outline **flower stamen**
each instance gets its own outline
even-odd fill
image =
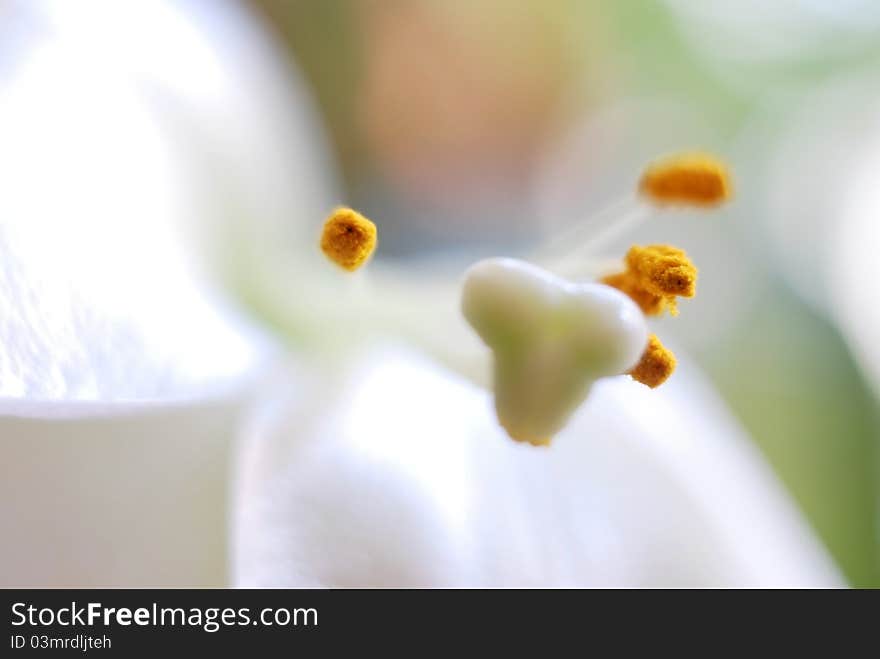
[[[623,292],[635,301],[646,315],[660,315],[667,310],[672,315],[678,315],[676,297],[689,298],[695,296],[696,288],[697,270],[684,251],[669,245],[652,245],[644,247],[635,245],[629,249],[625,259],[626,269],[622,272],[604,276],[602,282]]]
[[[719,158],[701,152],[686,152],[665,157],[645,168],[638,185],[638,192],[611,205],[593,217],[590,222],[575,222],[551,239],[532,256],[532,260],[558,272],[571,276],[583,274],[583,263],[600,250],[636,228],[656,214],[660,210],[672,207],[694,207],[707,209],[721,205],[732,196],[732,188],[728,167]],[[594,228],[597,223],[603,227],[596,233]]]
[[[633,379],[652,388],[656,388],[665,382],[674,372],[676,365],[675,355],[663,345],[655,334],[651,334],[646,348],[639,362],[629,373]]]
[[[695,152],[669,156],[649,165],[640,179],[639,190],[642,196],[655,205],[664,206],[681,206],[714,207],[729,199],[731,192],[730,176],[725,164],[718,159],[708,154]]]
[[[320,244],[321,249],[329,259],[347,271],[353,272],[361,267],[370,257],[374,251],[377,244],[377,229],[375,224],[351,208],[339,207],[333,211],[324,223]]]

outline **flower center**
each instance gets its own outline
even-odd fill
[[[575,223],[535,252],[533,261],[547,268],[514,259],[497,258],[480,261],[467,271],[462,292],[462,314],[493,353],[495,406],[499,422],[512,439],[546,446],[587,396],[595,379],[625,374],[653,389],[668,380],[676,366],[675,355],[645,328],[645,316],[678,315],[677,298],[692,298],[696,292],[697,269],[683,250],[666,244],[630,247],[619,270],[601,278],[599,283],[574,283],[557,275],[571,271],[581,278],[598,249],[668,207],[714,208],[731,196],[730,176],[724,163],[710,155],[694,152],[671,156],[652,163],[644,171],[633,195],[602,213],[606,228],[598,235],[584,235],[594,223]],[[320,245],[326,256],[347,271],[358,270],[369,258],[376,246],[376,225],[352,209],[338,208],[326,219]]]

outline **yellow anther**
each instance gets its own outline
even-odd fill
[[[676,360],[674,354],[662,345],[656,335],[650,334],[648,345],[639,362],[629,373],[633,379],[651,388],[655,388],[664,383],[672,374],[676,366]]]
[[[630,270],[603,277],[602,283],[617,289],[631,298],[639,307],[645,315],[652,316],[660,315],[668,308],[673,315],[677,315],[677,310],[674,297],[670,302],[667,297],[656,295],[645,290],[642,286],[640,279]]]
[[[320,244],[322,250],[327,257],[345,270],[354,271],[361,267],[371,256],[377,244],[377,229],[374,223],[357,212],[349,208],[341,207],[334,210],[324,223]]]
[[[700,153],[686,153],[667,157],[648,166],[642,175],[639,185],[639,191],[652,202],[657,205],[677,205],[707,207],[718,206],[731,196],[731,188],[729,170],[723,162],[711,155]]]
[[[694,297],[696,290],[697,270],[683,250],[667,245],[654,245],[643,247],[635,245],[629,250],[625,259],[626,271],[604,277],[602,282],[623,292],[636,302],[646,315],[659,315],[668,310],[673,315],[677,315],[676,297]]]
[[[646,289],[657,295],[693,297],[696,291],[697,270],[683,250],[667,245],[651,245],[646,247],[636,246],[631,247],[626,256],[626,263],[630,271],[637,274]]]

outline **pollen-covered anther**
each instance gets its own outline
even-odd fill
[[[658,295],[685,297],[694,297],[696,289],[697,270],[684,251],[669,245],[650,245],[645,247],[633,245],[625,257],[627,268],[638,276],[647,290]]]
[[[667,206],[674,205],[683,206],[714,207],[728,200],[732,192],[728,167],[716,157],[702,153],[686,153],[667,157],[649,165],[644,172],[639,183],[639,192],[655,205]]]
[[[676,297],[694,297],[696,290],[697,270],[684,251],[668,245],[653,245],[642,247],[635,244],[628,252],[625,259],[626,270],[603,278],[602,282],[625,293],[636,302],[646,315],[659,315],[668,310],[673,315],[677,315]]]
[[[341,207],[334,210],[325,221],[320,242],[320,246],[325,255],[336,264],[348,271],[355,271],[367,261],[374,251],[377,244],[377,229],[375,224],[357,212],[349,208]]]
[[[655,335],[651,334],[646,348],[639,362],[629,373],[633,379],[652,388],[656,388],[665,382],[674,372],[676,365],[676,360],[674,354],[664,346]]]

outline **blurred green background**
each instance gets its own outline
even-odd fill
[[[251,0],[311,86],[340,164],[347,202],[382,220],[384,258],[404,259],[437,249],[487,252],[529,244],[558,224],[626,193],[644,160],[670,149],[704,146],[728,158],[736,171],[737,201],[718,218],[685,218],[648,230],[644,237],[672,242],[688,249],[701,269],[701,294],[667,330],[701,364],[779,474],[854,586],[880,586],[880,546],[878,528],[880,417],[877,400],[833,313],[833,294],[823,288],[826,269],[821,227],[833,231],[840,188],[804,192],[834,159],[821,149],[859,138],[849,126],[880,113],[880,2],[782,0],[768,2],[521,0],[439,1],[353,0],[296,1]],[[820,210],[810,196],[821,193]]]

